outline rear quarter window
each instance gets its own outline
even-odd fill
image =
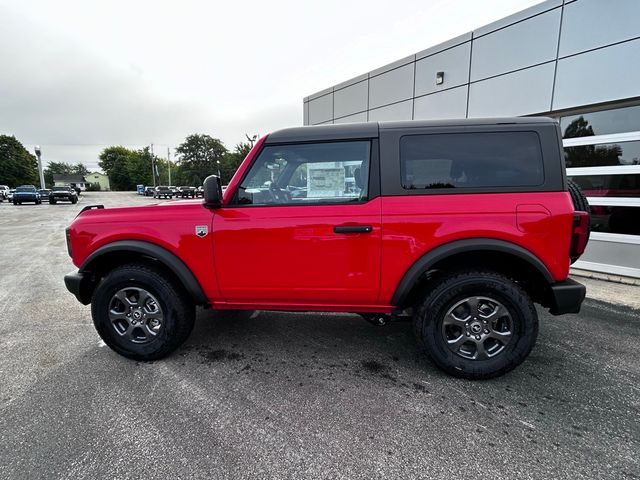
[[[492,187],[522,187],[543,185],[544,181],[543,159],[539,137],[536,132],[476,132],[472,133],[457,133],[414,135],[403,136],[400,141],[400,155],[402,186],[406,189],[477,188]]]

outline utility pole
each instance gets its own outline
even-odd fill
[[[170,151],[170,147],[167,147],[167,153],[168,171],[168,181],[169,187],[171,184],[171,168]]]
[[[151,157],[151,167],[152,171],[153,183],[154,189],[156,186],[156,172],[154,162],[153,145],[152,142],[150,147]]]
[[[38,165],[38,169],[41,188],[41,189],[45,189],[45,184],[42,166],[41,157],[41,150],[39,146],[35,146],[35,152],[37,157]]]

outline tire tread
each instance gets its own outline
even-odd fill
[[[474,380],[489,379],[503,375],[521,364],[527,357],[535,344],[538,332],[537,312],[528,294],[512,280],[501,273],[485,270],[465,270],[451,273],[440,278],[418,307],[413,320],[414,332],[421,350],[442,370],[454,376]],[[440,359],[433,351],[434,345],[430,345],[424,340],[428,338],[427,331],[431,322],[437,319],[431,318],[430,312],[440,310],[449,300],[441,297],[453,290],[462,288],[465,282],[469,283],[472,280],[489,282],[495,285],[501,285],[502,294],[512,299],[521,298],[522,308],[526,308],[533,321],[532,330],[529,335],[523,335],[519,337],[515,350],[520,343],[525,346],[506,363],[497,369],[488,370],[480,364],[469,369],[463,370]]]
[[[150,361],[164,358],[176,349],[189,337],[195,322],[195,308],[184,288],[162,274],[159,270],[145,264],[127,264],[113,270],[105,277],[94,291],[91,304],[92,314],[97,331],[108,346],[118,353],[128,358],[145,361]],[[166,341],[159,346],[156,350],[146,353],[135,352],[125,349],[111,341],[107,332],[103,332],[98,320],[99,316],[97,296],[101,294],[101,287],[118,278],[121,275],[131,276],[134,278],[149,279],[160,284],[162,288],[172,293],[170,301],[163,297],[164,302],[171,311],[164,313],[170,315],[177,320],[166,326]]]

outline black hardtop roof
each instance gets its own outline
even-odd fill
[[[439,120],[414,120],[356,123],[329,125],[307,126],[287,128],[276,131],[268,135],[265,144],[272,144],[292,142],[312,141],[335,140],[363,138],[378,138],[380,129],[405,129],[425,127],[443,127],[514,124],[542,124],[557,123],[554,119],[546,117],[505,117],[503,118],[482,118]]]

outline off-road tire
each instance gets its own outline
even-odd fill
[[[512,370],[526,359],[535,344],[538,331],[538,319],[536,310],[528,294],[516,282],[501,274],[490,271],[462,271],[443,277],[433,285],[414,314],[414,330],[419,344],[425,352],[440,369],[454,376],[474,380],[498,377]],[[487,297],[497,300],[507,309],[512,321],[512,337],[502,350],[493,357],[484,360],[464,358],[451,351],[443,334],[444,317],[450,309],[463,299],[474,296]]]
[[[128,358],[145,361],[157,360],[167,356],[181,345],[188,337],[193,329],[195,317],[195,307],[182,287],[162,273],[146,265],[140,264],[131,264],[119,267],[113,270],[102,280],[93,293],[91,307],[93,322],[101,338],[111,349]],[[110,304],[115,294],[123,288],[141,288],[153,295],[160,305],[164,316],[162,328],[155,338],[148,343],[139,344],[131,342],[117,333],[109,317]]]
[[[589,213],[591,212],[589,203],[578,184],[568,178],[567,182],[568,188],[574,207],[575,211],[583,211]]]
[[[590,237],[590,221],[591,211],[590,206],[586,197],[577,183],[569,179],[568,178],[567,183],[569,192],[574,206],[574,210],[577,211],[587,212],[589,216],[589,220],[587,228],[587,243]],[[576,260],[572,260],[572,264],[573,262]]]

